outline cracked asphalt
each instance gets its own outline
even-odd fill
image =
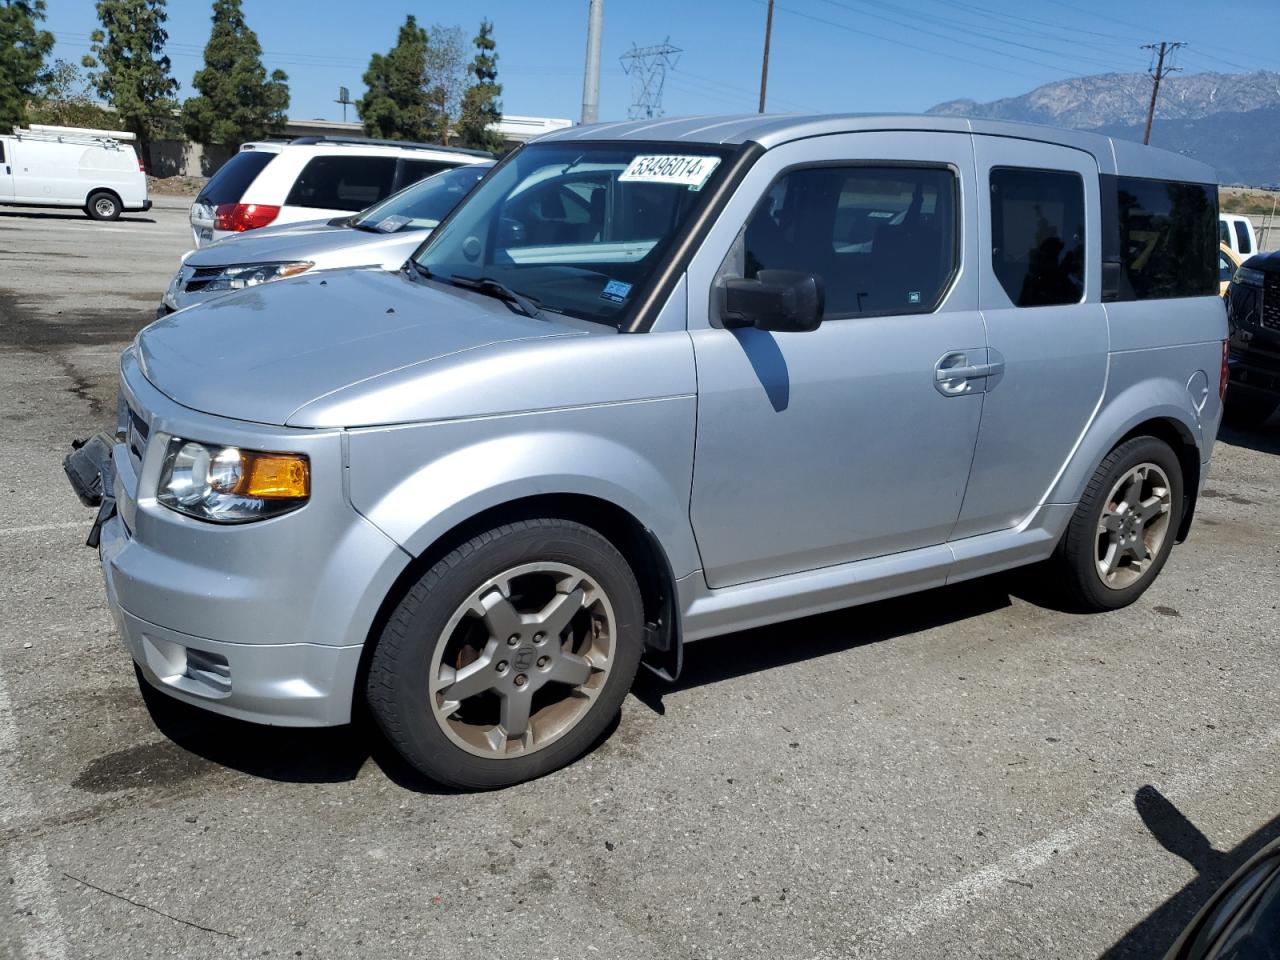
[[[607,740],[580,762],[543,780],[488,795],[447,794],[413,777],[366,727],[290,732],[227,722],[140,693],[127,654],[113,635],[95,555],[81,545],[92,516],[72,496],[59,466],[70,440],[113,425],[116,356],[148,318],[189,240],[183,201],[163,202],[149,213],[102,225],[75,214],[0,211],[0,883],[0,956],[29,958],[260,957],[853,958],[1157,957],[1219,881],[1280,829],[1280,422],[1252,433],[1225,431],[1193,533],[1139,604],[1108,616],[1073,616],[1035,604],[1035,577],[1005,576],[691,645],[679,684],[640,683]]]

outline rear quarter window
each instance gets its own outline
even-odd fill
[[[286,205],[310,208],[360,211],[390,195],[396,172],[396,158],[387,156],[359,156],[323,155],[314,157],[306,164],[285,200]]]
[[[273,152],[257,151],[240,151],[232,157],[217,171],[197,197],[197,202],[213,205],[238,203],[250,185],[257,177],[279,154]]]
[[[1219,247],[1215,224],[1218,220],[1215,189],[1201,184],[1120,177],[1116,180],[1121,262],[1124,270],[1119,300],[1163,299],[1217,294],[1219,273],[1215,268],[1219,260]]]
[[[1241,253],[1246,255],[1253,253],[1253,238],[1252,233],[1244,221],[1237,220],[1233,223],[1238,243],[1238,248]]]
[[[401,189],[428,177],[452,168],[456,165],[441,161],[402,159],[400,167],[400,176],[397,189]]]

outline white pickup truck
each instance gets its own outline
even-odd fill
[[[123,131],[33,125],[0,136],[0,205],[65,207],[82,209],[94,220],[116,220],[123,211],[145,211],[150,209],[145,173],[133,146],[134,134]]]

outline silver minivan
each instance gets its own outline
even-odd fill
[[[1213,171],[1187,158],[1100,136],[1010,123],[938,117],[746,117],[632,122],[573,128],[540,138],[504,159],[398,272],[350,270],[300,276],[245,290],[153,323],[122,356],[118,434],[69,458],[68,471],[89,503],[102,496],[94,532],[117,625],[146,682],[178,699],[245,720],[296,726],[345,724],[362,703],[410,764],[436,780],[465,788],[500,787],[549,772],[585,752],[617,714],[640,663],[674,678],[685,644],[716,635],[1034,564],[1081,610],[1118,609],[1144,593],[1188,530],[1221,416],[1226,318],[1217,291],[1217,205]]]

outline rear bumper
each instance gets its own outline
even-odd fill
[[[133,211],[148,212],[153,206],[153,201],[149,198],[144,200],[140,206],[126,206],[123,208],[127,211]]]

